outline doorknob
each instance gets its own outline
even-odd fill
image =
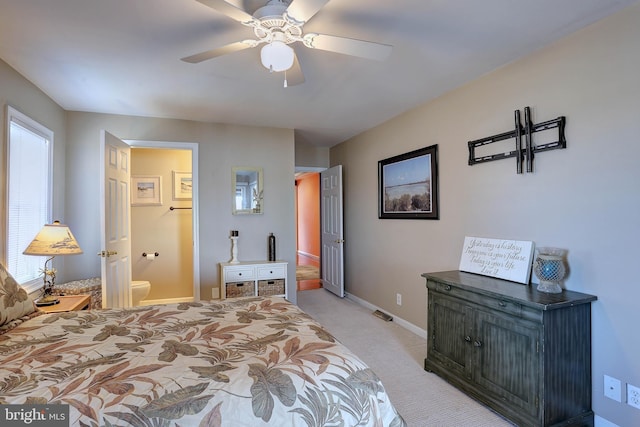
[[[113,255],[117,255],[117,251],[102,251],[97,254],[97,255],[103,257],[109,257]]]

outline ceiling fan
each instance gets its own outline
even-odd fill
[[[330,0],[269,0],[266,5],[256,10],[252,15],[242,9],[223,0],[196,0],[218,11],[248,27],[252,27],[256,38],[236,42],[220,47],[182,58],[184,62],[199,63],[219,56],[265,44],[261,50],[261,63],[272,72],[285,72],[284,87],[304,83],[304,76],[294,50],[289,45],[298,41],[308,48],[317,49],[370,59],[385,60],[391,52],[392,46],[374,42],[316,33],[304,33],[303,26]]]

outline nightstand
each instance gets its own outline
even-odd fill
[[[287,261],[246,261],[248,262],[230,263],[220,263],[221,299],[232,297],[247,296],[258,296],[281,295],[286,296]]]
[[[46,313],[55,313],[84,310],[89,308],[91,303],[91,295],[69,295],[67,296],[58,296],[60,303],[48,306],[41,306],[37,307],[37,309]]]

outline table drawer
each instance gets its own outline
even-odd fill
[[[522,305],[505,298],[495,297],[496,298],[466,291],[457,287],[445,283],[435,282],[435,288],[438,292],[460,298],[494,310],[498,310],[516,316],[522,316]]]
[[[249,280],[255,280],[255,269],[251,267],[235,267],[230,269],[228,268],[225,269],[225,282],[233,282]]]
[[[285,266],[279,265],[270,266],[266,265],[264,266],[258,266],[257,271],[258,279],[282,279],[286,277],[286,270]]]

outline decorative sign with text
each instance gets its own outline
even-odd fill
[[[531,241],[504,240],[474,237],[465,237],[460,263],[459,270],[503,279],[525,284],[529,283],[534,245]]]

